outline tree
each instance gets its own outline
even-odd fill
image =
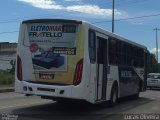
[[[10,63],[12,67],[11,68],[9,71],[11,74],[15,74],[15,60],[10,60]]]
[[[148,70],[147,69],[148,73],[155,73],[160,72],[160,63],[158,63],[156,59],[155,54],[150,53],[148,56],[148,62],[147,66]]]

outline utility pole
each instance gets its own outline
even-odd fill
[[[157,31],[160,30],[160,29],[156,28],[154,29],[152,29],[156,31],[156,58],[158,64],[158,38]]]
[[[112,7],[112,33],[114,33],[114,0],[113,0]]]

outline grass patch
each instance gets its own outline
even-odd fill
[[[10,73],[7,71],[0,71],[0,85],[6,85],[13,84],[15,80],[14,75]]]

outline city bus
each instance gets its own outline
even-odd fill
[[[147,62],[147,55],[148,51],[146,47],[115,34],[95,26],[84,21],[63,19],[35,19],[31,20],[26,20],[21,23],[19,33],[16,62],[15,83],[15,92],[16,92],[28,95],[34,95],[41,96],[41,98],[51,99],[56,101],[75,100],[86,101],[92,104],[110,102],[111,105],[115,105],[118,99],[127,96],[133,96],[138,97],[140,92],[146,89],[147,70],[146,66]]]

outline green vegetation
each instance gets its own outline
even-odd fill
[[[12,67],[10,67],[12,68],[5,71],[4,70],[0,70],[0,85],[3,86],[7,85],[8,86],[13,85],[15,80],[14,73],[15,75],[15,60],[11,60],[10,63]]]
[[[12,68],[5,71],[3,70],[0,71],[0,85],[13,85],[15,80],[14,73],[15,75],[15,60],[11,60],[10,63],[12,67]]]
[[[0,85],[6,85],[13,84],[15,79],[13,74],[12,74],[7,71],[0,71]]]
[[[157,61],[154,54],[149,54],[148,59],[148,64],[147,62],[148,67],[147,65],[148,71],[147,69],[148,73],[160,73],[160,63],[157,63]]]
[[[9,73],[14,74],[15,74],[15,60],[11,60],[10,63],[10,64],[12,67],[13,68],[9,69]]]

